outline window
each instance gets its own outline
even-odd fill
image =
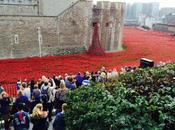
[[[15,44],[19,44],[19,36],[16,34],[15,33],[14,38]]]

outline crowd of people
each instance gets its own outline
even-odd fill
[[[53,115],[53,110],[56,110],[57,115],[53,122],[53,130],[64,130],[65,128],[64,118],[63,114],[66,107],[65,94],[77,88],[85,86],[87,87],[91,85],[91,82],[105,82],[109,79],[118,77],[118,73],[115,69],[107,71],[103,66],[99,71],[90,73],[86,72],[83,74],[79,73],[76,75],[71,75],[65,74],[64,77],[60,75],[55,77],[55,74],[52,78],[43,76],[35,82],[34,80],[28,81],[26,78],[24,81],[18,80],[16,84],[16,88],[19,95],[13,100],[3,88],[0,84],[0,115],[2,120],[4,120],[4,126],[5,130],[9,130],[12,123],[15,130],[29,130],[30,121],[33,125],[33,130],[47,130],[50,122],[52,121]]]
[[[43,76],[36,81],[32,80],[28,81],[26,78],[24,81],[18,80],[16,83],[16,90],[19,96],[13,98],[6,92],[0,83],[0,125],[2,120],[4,121],[4,126],[5,130],[11,130],[11,123],[15,130],[28,130],[30,126],[30,121],[33,125],[32,130],[47,130],[49,125],[52,120],[54,112],[57,113],[52,125],[53,130],[65,130],[64,113],[67,105],[65,101],[65,96],[68,92],[78,88],[86,86],[86,87],[90,86],[92,82],[100,82],[104,83],[111,79],[117,79],[120,74],[124,74],[128,72],[133,72],[137,71],[137,67],[128,67],[122,68],[119,74],[116,69],[110,70],[107,71],[104,66],[98,71],[89,73],[88,71],[82,74],[80,72],[75,75],[67,74],[63,76],[59,75],[59,76],[54,75],[53,77],[49,77]],[[163,66],[167,63],[161,62],[156,66]]]

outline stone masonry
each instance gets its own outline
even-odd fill
[[[1,15],[0,18],[0,58],[16,58],[29,57],[40,56],[39,50],[39,46],[41,46],[41,56],[48,56],[64,54],[71,53],[78,53],[85,52],[88,48],[91,43],[93,26],[92,28],[93,18],[92,12],[93,6],[92,1],[78,1],[75,5],[70,7],[66,10],[61,15],[57,16],[40,16],[35,15],[31,16],[21,15]],[[102,46],[106,51],[115,51],[120,48],[122,41],[123,18],[123,14],[124,4],[122,3],[98,2],[97,6],[101,11],[100,30],[100,34]]]

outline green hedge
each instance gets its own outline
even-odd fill
[[[66,98],[68,105],[65,115],[66,124],[68,130],[143,130],[160,130],[164,129],[166,130],[175,129],[174,125],[175,125],[175,68],[175,64],[170,64],[162,67],[158,67],[150,69],[139,69],[134,73],[129,73],[120,76],[118,80],[114,84],[110,82],[104,85],[99,83],[95,84],[90,87],[86,87],[80,88],[74,91],[69,92]]]

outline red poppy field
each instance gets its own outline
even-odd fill
[[[52,57],[45,57],[39,58],[39,57],[20,59],[14,59],[0,60],[0,69],[1,71],[0,76],[0,80],[7,91],[11,91],[11,87],[10,89],[9,86],[15,86],[16,81],[19,79],[37,79],[43,75],[50,76],[54,74],[59,75],[64,75],[65,73],[74,74],[78,72],[90,71],[95,70],[104,66],[108,69],[117,68],[115,69],[119,70],[123,67],[128,66],[139,66],[139,59],[143,57],[154,60],[156,64],[161,61],[168,62],[175,62],[175,37],[171,36],[167,33],[163,33],[152,31],[145,31],[134,28],[125,27],[124,32],[124,37],[123,41],[127,48],[127,49],[119,52],[113,53],[109,53],[104,56],[90,56],[86,54],[77,54],[60,56]]]

